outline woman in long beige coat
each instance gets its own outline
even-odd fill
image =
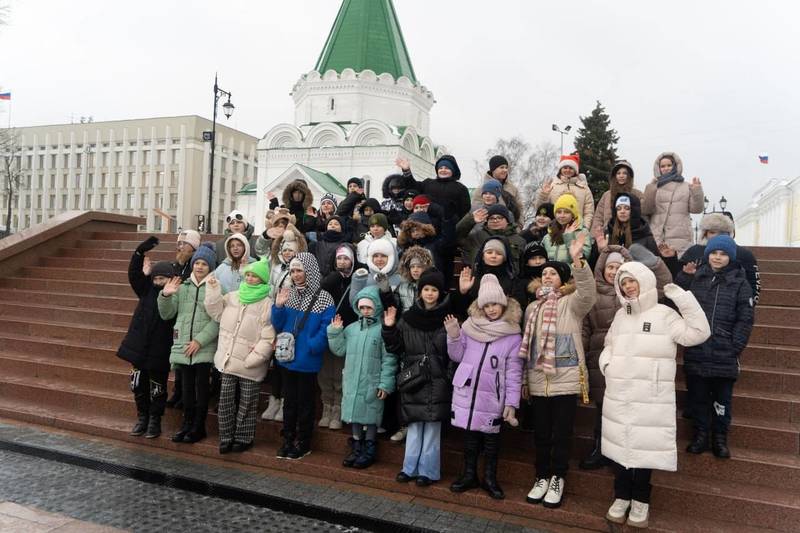
[[[543,183],[536,197],[535,208],[546,203],[555,204],[559,197],[565,194],[572,194],[578,202],[578,208],[584,227],[591,228],[595,209],[594,199],[590,188],[584,175],[579,173],[579,155],[562,155],[559,163],[557,176],[551,180]]]
[[[650,228],[659,246],[666,245],[675,250],[679,258],[693,243],[692,224],[690,214],[702,214],[704,206],[704,192],[699,178],[693,177],[691,183],[686,182],[683,176],[683,162],[675,152],[664,152],[657,157],[654,164],[654,179],[645,189],[642,213],[645,217],[649,217]]]
[[[613,217],[615,212],[614,207],[612,203],[620,193],[628,193],[637,196],[641,201],[643,198],[643,193],[639,190],[633,187],[634,173],[632,165],[627,160],[618,160],[612,168],[608,178],[609,184],[609,190],[604,192],[597,204],[596,210],[591,225],[591,235],[596,236],[598,231],[603,233]]]

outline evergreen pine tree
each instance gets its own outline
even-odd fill
[[[616,130],[610,128],[610,118],[601,104],[598,100],[596,106],[589,116],[581,117],[582,126],[578,131],[575,141],[575,145],[581,161],[580,166],[581,170],[586,176],[596,204],[598,203],[603,193],[608,190],[608,176],[617,158],[616,147],[619,140]]]

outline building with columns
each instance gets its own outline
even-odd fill
[[[195,115],[183,116],[14,128],[14,164],[21,172],[21,184],[14,202],[11,227],[13,231],[24,229],[66,210],[97,210],[145,217],[144,230],[172,232],[179,228],[197,228],[199,217],[205,218],[208,207],[208,191],[210,142],[203,142],[203,131],[211,131],[211,121]],[[215,154],[215,178],[212,211],[212,231],[222,231],[224,218],[235,206],[236,194],[244,185],[255,181],[257,175],[256,138],[217,123],[217,146]],[[6,191],[3,187],[0,200],[5,215]],[[4,215],[0,225],[6,224]]]
[[[428,177],[434,174],[433,163],[445,150],[435,145],[429,136],[430,120],[429,112],[435,101],[432,93],[420,83],[413,68],[392,0],[344,0],[314,69],[300,77],[291,92],[295,107],[294,124],[279,124],[271,128],[258,143],[258,181],[240,190],[238,206],[256,223],[258,232],[263,230],[263,215],[268,205],[267,194],[272,191],[279,195],[287,183],[298,178],[305,179],[315,196],[315,206],[322,194],[329,192],[341,198],[346,194],[345,183],[352,176],[363,178],[368,196],[381,198],[381,184],[387,175],[398,172],[395,161],[398,156],[408,158],[417,177]]]
[[[739,244],[747,246],[800,246],[800,177],[793,178],[772,178],[765,185],[755,192],[749,205],[744,211],[736,216],[736,239]]]

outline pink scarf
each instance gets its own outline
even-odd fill
[[[530,360],[532,340],[538,342],[538,353],[533,369],[542,371],[550,376],[556,374],[556,359],[555,355],[556,335],[556,328],[558,313],[558,301],[562,295],[559,290],[541,286],[536,292],[537,299],[533,304],[533,308],[526,326],[520,350],[520,357]],[[536,336],[536,323],[540,309],[542,313],[542,319],[540,335]]]

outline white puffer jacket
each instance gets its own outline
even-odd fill
[[[617,312],[605,340],[605,345],[599,359],[599,365],[606,381],[602,419],[602,445],[603,455],[627,468],[647,468],[671,471],[677,471],[675,380],[677,344],[692,346],[703,343],[710,335],[710,328],[704,312],[693,295],[673,284],[668,284],[663,291],[678,307],[680,314],[668,307],[657,303],[658,298],[655,275],[642,263],[630,262],[621,265],[615,280],[616,292],[623,306]],[[625,299],[620,292],[619,281],[624,273],[632,275],[640,285],[640,297],[632,301]]]

